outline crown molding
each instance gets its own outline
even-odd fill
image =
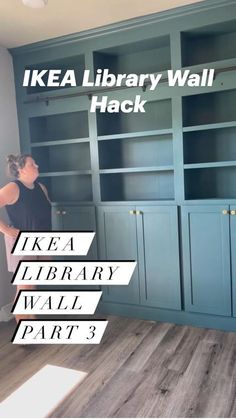
[[[7,50],[14,56],[24,53],[39,51],[40,49],[44,49],[55,46],[64,46],[74,42],[83,41],[105,35],[111,34],[144,26],[149,24],[158,23],[167,20],[185,16],[196,13],[203,12],[223,7],[236,6],[236,0],[205,0],[201,2],[183,6],[168,10],[122,21],[97,28],[87,30],[72,34],[54,38],[47,40],[25,45]]]

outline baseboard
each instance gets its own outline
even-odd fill
[[[181,310],[173,310],[156,308],[137,305],[129,305],[102,301],[104,302],[99,303],[99,312],[102,316],[109,314],[143,319],[144,320],[150,320],[185,325],[222,330],[232,332],[236,332],[236,318],[216,315],[212,315],[189,312]]]
[[[1,308],[0,313],[0,322],[7,322],[13,319],[14,317],[12,313],[11,312],[12,304],[14,303],[10,303],[6,305]]]

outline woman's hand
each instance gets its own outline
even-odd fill
[[[6,235],[13,238],[17,238],[18,234],[19,234],[20,230],[13,227],[8,226],[5,232]]]

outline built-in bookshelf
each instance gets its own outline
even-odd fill
[[[121,112],[117,114],[108,113],[108,112],[103,113],[97,112],[97,126],[98,138],[102,136],[120,134],[132,133],[156,130],[168,129],[172,129],[172,120],[171,99],[166,99],[164,100],[147,102],[145,105],[145,113],[135,113],[133,112],[129,113],[125,113]]]
[[[227,127],[228,123],[223,125],[227,126],[223,128],[221,123],[218,128],[214,124],[214,127],[206,129],[184,132],[183,137],[184,163],[185,167],[201,163],[213,163],[215,162],[220,163],[236,161],[236,120],[233,127]]]
[[[63,144],[62,145],[54,144],[38,146],[32,145],[32,154],[40,168],[40,173],[49,172],[49,173],[54,172],[87,171],[91,170],[90,147],[89,140],[82,142],[78,142]]]
[[[53,230],[92,230],[96,232],[92,253],[88,254],[88,259],[111,260],[137,260],[137,266],[129,285],[105,288],[100,312],[118,315],[137,316],[154,320],[196,325],[202,327],[236,330],[235,318],[236,314],[235,283],[236,271],[233,261],[236,238],[234,233],[236,198],[236,6],[235,0],[207,0],[188,6],[68,36],[13,50],[17,100],[22,152],[31,152],[40,168],[40,180],[47,186],[53,206]],[[61,79],[67,69],[73,69],[77,84],[76,88],[57,86],[22,87],[22,78],[25,69],[61,69]],[[192,73],[201,75],[204,69],[215,69],[213,86],[168,86],[168,70],[187,69]],[[145,102],[145,112],[117,112],[90,111],[90,106],[95,95],[98,102],[106,95],[107,100],[128,101],[131,106],[137,96]],[[102,71],[106,69],[115,75],[122,74],[147,75],[145,85],[128,88],[124,80],[119,87],[102,85]],[[156,89],[150,90],[150,74],[162,73],[162,77]],[[81,86],[84,70],[89,70],[90,87]],[[42,79],[47,83],[47,73]]]
[[[30,137],[32,143],[38,142],[42,143],[46,141],[56,141],[74,139],[81,138],[85,138],[89,137],[88,116],[88,111],[78,111],[76,112],[72,112],[58,113],[50,115],[47,114],[43,116],[32,117],[29,119]]]
[[[236,99],[236,90],[229,90],[219,92],[183,97],[183,121],[184,125],[183,132],[184,174],[185,180],[185,199],[236,199],[235,179],[236,169],[236,147],[235,143],[236,123],[236,111],[234,106]]]
[[[40,93],[33,107],[37,108],[37,100],[45,100],[45,113],[41,103],[40,112],[29,112],[28,121],[30,150],[40,167],[41,177],[48,186],[53,200],[72,202],[95,202],[162,201],[184,201],[202,199],[236,199],[234,180],[236,161],[235,135],[236,131],[236,90],[233,82],[236,71],[233,64],[236,59],[236,20],[234,16],[223,21],[201,22],[179,27],[153,27],[148,37],[143,27],[143,35],[134,29],[135,35],[123,37],[122,33],[109,37],[94,39],[91,44],[85,40],[81,48],[72,47],[59,54],[40,54],[41,60],[37,59],[37,54],[32,53],[32,65],[29,58],[20,64],[24,69],[60,69],[62,77],[68,69],[74,70],[77,83],[80,88],[85,68],[90,71],[89,80],[93,79],[105,69],[114,74],[137,74],[164,73],[169,69],[191,67],[191,71],[200,73],[203,68],[214,68],[214,62],[218,71],[222,68],[224,75],[221,84],[216,76],[212,90],[199,88],[170,88],[167,82],[160,83],[155,91],[125,87],[109,89],[98,87],[99,101],[103,94],[108,96],[108,100],[116,99],[120,101],[134,98],[137,94],[146,101],[145,112],[113,113],[96,111],[95,115],[89,112],[92,87],[88,87],[87,98],[85,88],[75,92],[84,96],[76,98],[71,89],[50,87],[25,87],[22,96]],[[53,90],[56,100],[50,113]],[[74,110],[75,99],[79,104],[79,110]],[[24,103],[24,109],[30,109],[30,104]],[[182,103],[182,114],[177,106]],[[48,74],[42,77],[46,84]],[[48,100],[46,95],[49,90],[50,94]]]
[[[145,104],[146,113],[141,114],[129,113],[130,114],[121,113],[117,115],[97,113],[98,141],[99,168],[101,191],[101,201],[160,200],[174,200],[174,194],[173,140],[171,106],[171,99],[149,102]]]
[[[144,73],[154,73],[171,68],[170,37],[168,35],[139,41],[102,49],[98,51],[94,52],[94,68],[95,74],[98,69],[103,69],[108,68],[110,72],[115,74],[132,73],[139,74]]]
[[[236,58],[236,20],[234,20],[201,27],[188,31],[184,31],[181,33],[182,49],[182,67],[230,59]]]
[[[37,63],[25,67],[25,70],[33,70],[38,70],[39,72],[43,70],[61,70],[59,77],[60,82],[58,86],[55,86],[55,81],[53,86],[47,86],[48,82],[48,72],[43,75],[42,79],[45,85],[46,86],[30,86],[26,88],[27,94],[33,94],[40,93],[62,89],[67,89],[70,85],[66,84],[64,87],[60,85],[63,78],[67,70],[73,70],[75,75],[76,81],[77,86],[81,86],[83,77],[83,73],[85,69],[85,57],[82,53],[82,55],[71,56],[60,59],[49,61]]]
[[[92,176],[90,150],[90,145],[88,119],[88,111],[78,111],[65,113],[47,114],[42,116],[32,117],[29,120],[29,126],[31,145],[31,152],[40,169],[40,177],[43,183],[47,186],[51,200],[57,202],[75,202],[86,201],[90,202],[93,200],[92,187]]]
[[[112,137],[108,140],[99,140],[98,144],[100,168],[101,170],[135,168],[155,167],[168,166],[173,166],[173,157],[172,130],[165,130],[163,134],[158,131],[149,132],[149,135],[136,136],[132,134],[132,136],[123,136],[123,138],[114,138]]]
[[[49,193],[50,199],[54,202],[65,202],[69,203],[78,202],[92,202],[93,198],[92,189],[92,175],[78,175],[77,173],[73,174],[73,172],[68,173],[66,172],[60,172],[62,173],[48,174],[44,174],[40,176],[41,181],[47,188]]]

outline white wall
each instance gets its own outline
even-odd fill
[[[10,179],[6,176],[6,156],[9,154],[17,154],[19,151],[19,136],[17,115],[16,104],[12,58],[8,51],[4,48],[0,46],[0,187],[4,186]],[[15,293],[14,286],[10,284],[11,278],[11,274],[8,273],[6,264],[4,239],[2,233],[0,236],[0,308],[12,301],[13,297]],[[6,220],[5,209],[0,209],[0,215],[2,219]]]

